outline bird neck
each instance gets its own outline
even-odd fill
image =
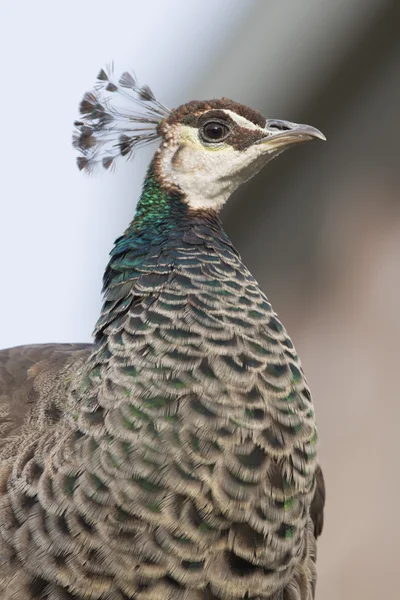
[[[192,228],[201,226],[210,239],[222,240],[226,243],[231,243],[223,229],[217,212],[210,210],[193,210],[185,202],[185,195],[175,188],[171,189],[164,184],[159,173],[156,160],[153,160],[149,168],[137,206],[136,213],[133,220],[122,236],[116,240],[103,280],[103,290],[106,300],[110,287],[135,277],[135,270],[156,247],[161,248],[166,247],[171,248],[181,246],[184,238]]]
[[[147,231],[153,235],[157,230],[162,229],[165,231],[165,227],[172,226],[183,219],[188,214],[188,208],[184,201],[184,195],[177,190],[171,191],[164,187],[157,170],[155,159],[153,159],[148,170],[143,186],[142,193],[138,202],[135,216],[131,224],[126,233],[133,235]]]

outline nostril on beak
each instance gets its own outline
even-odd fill
[[[270,120],[267,122],[267,126],[268,130],[283,131],[290,131],[291,127],[284,121],[276,120]]]

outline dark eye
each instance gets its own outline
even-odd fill
[[[204,141],[209,142],[219,142],[224,140],[229,135],[230,131],[229,127],[225,124],[217,121],[210,121],[205,123],[200,132],[202,137]]]

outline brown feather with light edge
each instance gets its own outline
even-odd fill
[[[162,145],[150,168],[133,223],[117,241],[104,278],[105,299],[95,332],[95,344],[49,344],[18,347],[0,351],[0,600],[313,600],[315,593],[316,539],[322,532],[325,497],[324,479],[316,458],[316,431],[311,396],[296,351],[283,325],[223,231],[216,210],[193,209],[176,183],[163,180]],[[258,112],[226,99],[187,103],[172,113],[159,103],[148,86],[139,87],[135,76],[127,72],[114,84],[111,69],[99,71],[97,92],[84,95],[74,143],[81,152],[79,167],[90,171],[98,164],[110,169],[118,155],[130,155],[137,146],[162,135],[167,145],[178,133],[166,134],[166,129],[184,124],[195,131],[208,118],[226,119],[232,130],[225,150],[237,157],[259,141],[267,121]],[[126,89],[135,93],[147,116],[111,109],[103,94],[123,94]],[[113,137],[109,123],[129,120],[129,126],[118,128],[117,144],[109,154],[102,149]],[[178,170],[183,144],[170,162]],[[151,130],[139,133],[134,129],[147,123]]]

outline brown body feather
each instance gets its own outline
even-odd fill
[[[32,431],[55,423],[62,414],[67,388],[73,377],[75,367],[90,355],[92,344],[39,344],[33,345],[19,346],[0,350],[0,461],[12,453],[11,449],[20,445],[22,439]],[[51,395],[44,392],[50,389]]]
[[[90,541],[90,524],[84,520],[80,530],[76,530],[73,535],[69,527],[67,537],[60,524],[59,547],[68,547],[68,535],[72,544],[74,535],[83,535],[86,529],[88,551],[86,558],[79,552],[83,563],[87,561],[88,571],[87,590],[93,585],[93,594],[68,593],[58,586],[47,583],[47,578],[35,575],[35,568],[27,560],[21,544],[30,547],[23,516],[24,510],[32,510],[30,505],[25,506],[26,496],[17,511],[16,507],[21,498],[13,498],[13,511],[9,512],[8,483],[17,458],[22,456],[31,441],[43,438],[57,439],[56,431],[63,428],[62,419],[71,384],[83,364],[90,356],[92,346],[81,344],[46,345],[24,346],[0,351],[0,425],[1,429],[0,456],[0,535],[3,539],[0,552],[0,600],[41,600],[48,597],[55,600],[80,600],[84,598],[110,598],[119,600],[136,597],[125,590],[126,595],[115,593],[98,595],[103,586],[105,590],[110,583],[95,578],[97,557],[93,556],[97,544]],[[322,473],[318,466],[315,492],[310,511],[315,537],[321,533],[323,518],[323,508],[325,494]],[[298,582],[279,589],[267,597],[273,600],[286,600],[292,598],[310,598],[305,588],[302,593],[301,579],[305,576],[300,573]],[[236,548],[252,548],[255,553],[260,552],[259,541],[252,529],[241,526],[236,529]],[[30,519],[36,519],[37,535],[45,544],[48,532],[54,525],[33,510]],[[314,538],[313,533],[309,526],[307,548],[308,560],[315,560]],[[204,596],[194,590],[188,590],[186,599],[217,598],[209,590]],[[236,574],[243,571],[245,578],[248,562],[237,557],[237,564],[231,566]],[[139,596],[151,600],[166,597],[166,588],[152,594]],[[27,481],[34,485],[35,469],[29,470],[29,460],[25,460]],[[49,546],[52,568],[62,574],[62,563],[54,562],[54,551]],[[42,448],[39,462],[44,468],[46,459]],[[84,572],[75,567],[77,580],[85,576]],[[21,526],[15,528],[15,516],[20,520]],[[19,540],[9,544],[10,536]],[[89,568],[92,556],[94,569]],[[133,521],[128,530],[132,532]],[[194,559],[189,550],[188,557]],[[48,561],[45,555],[42,560]],[[38,570],[43,574],[43,568]]]

